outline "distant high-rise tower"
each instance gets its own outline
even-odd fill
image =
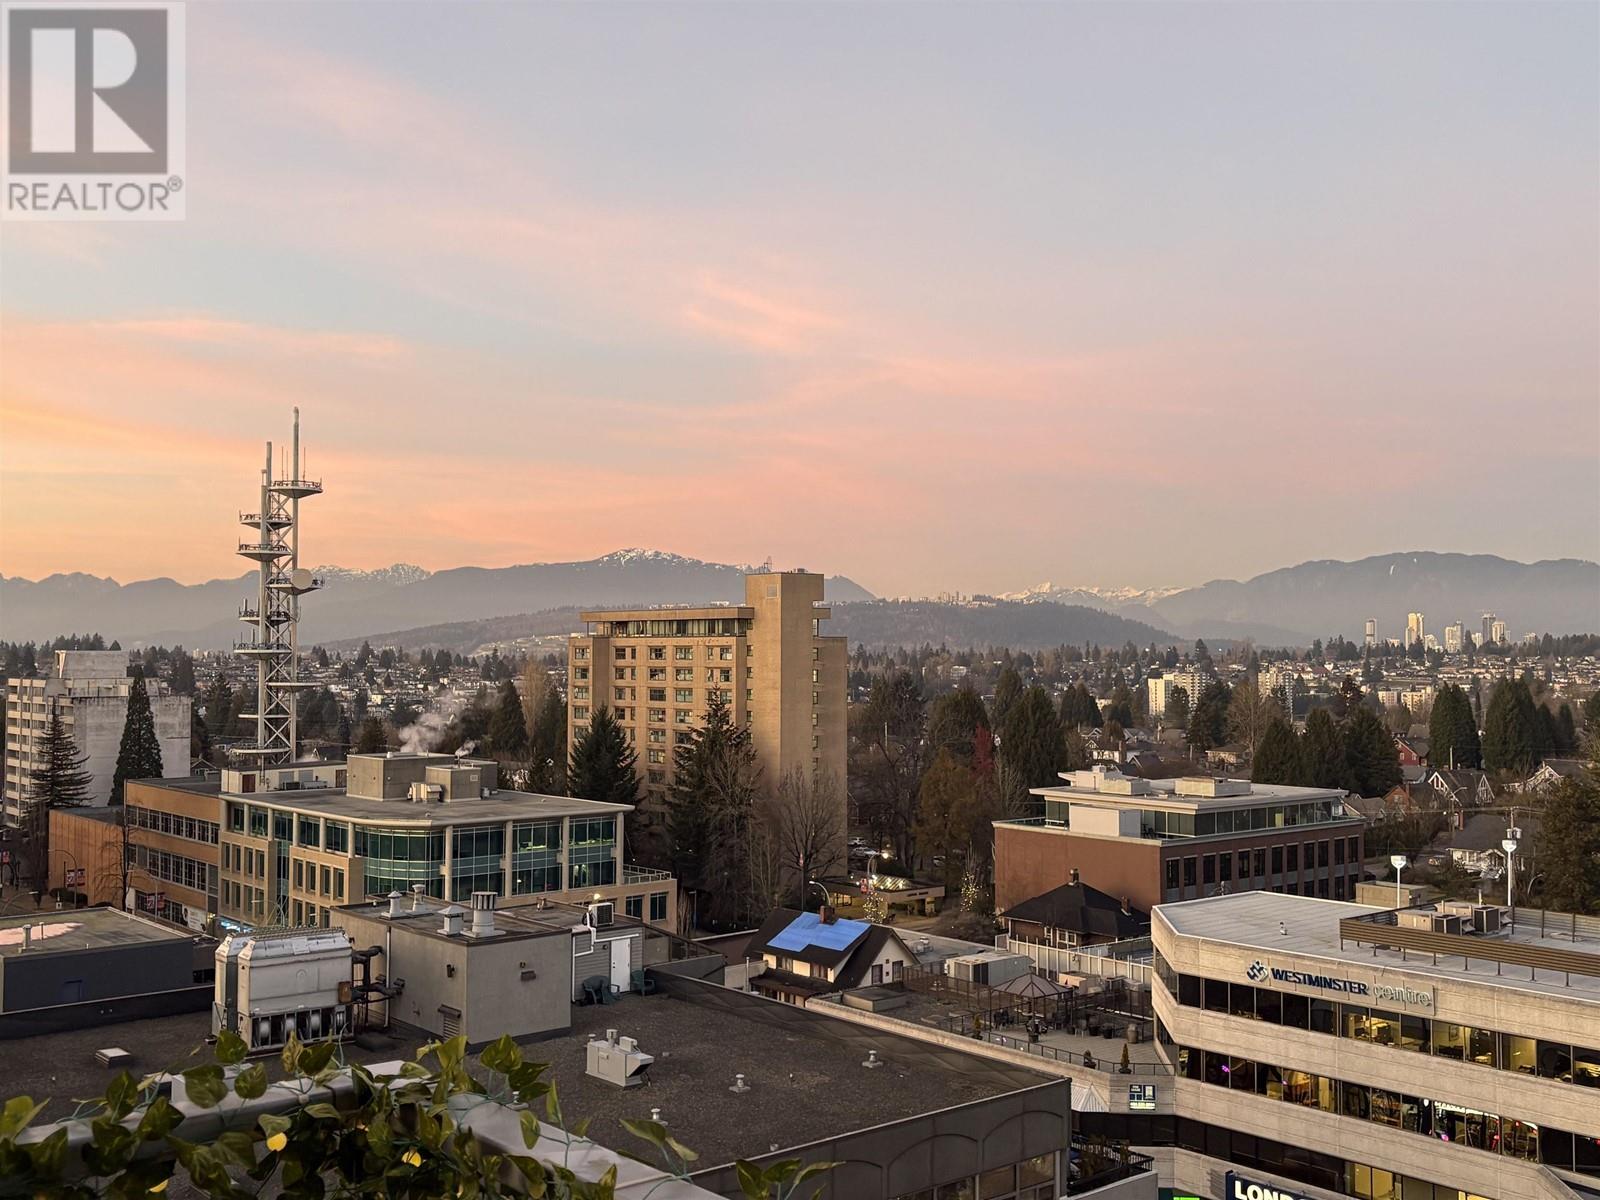
[[[1481,622],[1481,631],[1479,645],[1485,645],[1493,641],[1493,626],[1497,618],[1496,614],[1491,612],[1482,613]]]
[[[321,581],[299,565],[298,510],[300,499],[321,494],[321,483],[301,478],[298,407],[294,411],[292,452],[284,469],[274,476],[272,442],[266,443],[266,461],[261,476],[259,511],[240,514],[241,523],[255,532],[255,540],[238,544],[238,554],[259,563],[258,597],[254,605],[247,601],[240,606],[239,619],[254,627],[250,641],[235,643],[234,653],[255,660],[257,669],[257,697],[253,714],[257,732],[255,742],[232,746],[232,754],[249,757],[262,766],[292,763],[297,756],[297,695],[305,685],[298,680],[298,637],[299,597],[321,586]]]
[[[1496,643],[1503,643],[1507,641],[1508,627],[1506,621],[1496,618],[1490,625],[1490,640]]]
[[[1447,626],[1444,631],[1444,649],[1446,653],[1461,653],[1465,632],[1463,623],[1458,621]]]
[[[1408,613],[1407,625],[1404,645],[1407,650],[1414,644],[1423,643],[1425,638],[1424,614],[1419,612]]]
[[[1372,648],[1376,646],[1377,642],[1377,622],[1375,618],[1368,618],[1365,622],[1365,635],[1364,639],[1366,648]]]

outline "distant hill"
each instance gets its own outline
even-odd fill
[[[860,601],[830,602],[831,619],[824,624],[824,634],[847,637],[852,647],[860,643],[872,648],[930,644],[957,647],[1003,645],[1025,650],[1083,642],[1119,646],[1130,639],[1139,645],[1173,643],[1174,637],[1146,624],[1087,607],[1009,602],[961,604],[927,601]],[[374,634],[367,638],[376,646],[402,646],[412,651],[448,649],[455,653],[472,654],[484,646],[563,634],[581,628],[578,607],[570,607],[482,620],[453,622]],[[355,649],[363,638],[324,643],[329,650]]]
[[[1527,632],[1580,633],[1600,631],[1600,564],[1570,558],[1525,564],[1493,556],[1416,551],[1375,556],[1353,562],[1318,560],[1270,572],[1245,581],[1216,580],[1194,588],[1137,593],[1045,586],[1020,594],[1032,602],[1085,603],[1131,618],[1145,620],[1185,636],[1230,639],[1249,637],[1266,644],[1304,644],[1336,634],[1359,640],[1367,617],[1376,618],[1381,637],[1399,637],[1411,611],[1425,613],[1427,630],[1442,638],[1443,627],[1460,619],[1476,636],[1482,612],[1494,612],[1507,622],[1513,639]]]
[[[332,566],[315,569],[327,585],[303,604],[300,641],[305,645],[448,622],[472,621],[559,608],[742,601],[745,567],[713,563],[657,551],[631,549],[584,561],[488,568],[466,567],[434,572],[402,564],[376,571],[352,571]],[[0,577],[0,639],[38,640],[76,631],[97,631],[128,646],[179,643],[194,649],[231,645],[240,628],[235,618],[239,601],[255,595],[254,573],[193,585],[160,579],[125,584],[84,574],[54,575],[39,581]],[[845,577],[831,577],[826,584],[829,600],[868,600],[873,595]]]
[[[995,645],[1021,650],[1089,643],[1117,647],[1131,640],[1138,646],[1173,644],[1174,636],[1146,622],[1080,605],[1002,601],[973,604],[956,604],[928,601],[874,601],[831,605],[832,619],[825,624],[824,633],[847,637],[852,647],[861,643],[870,649],[896,646],[947,645],[953,648]]]

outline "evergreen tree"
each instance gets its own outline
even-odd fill
[[[578,798],[634,805],[638,803],[638,783],[636,769],[636,753],[609,707],[602,706],[595,710],[588,725],[575,739],[568,770],[568,778],[571,794]]]
[[[233,694],[225,676],[219,673],[206,694],[204,702],[205,716],[210,735],[213,739],[228,736],[230,730],[229,723],[233,709]]]
[[[1556,748],[1561,751],[1571,751],[1579,748],[1579,742],[1574,715],[1570,704],[1563,702],[1557,716],[1557,741]]]
[[[1228,708],[1231,700],[1231,692],[1227,685],[1218,681],[1213,681],[1205,687],[1190,716],[1187,733],[1187,739],[1190,746],[1199,751],[1206,751],[1223,745],[1226,736]]]
[[[531,765],[531,786],[534,791],[550,795],[566,795],[566,763],[567,705],[561,693],[555,687],[547,687],[536,712],[530,738],[528,755]]]
[[[704,721],[674,753],[674,779],[667,796],[667,831],[673,862],[681,884],[700,894],[699,911],[715,922],[733,921],[748,916],[751,823],[760,777],[749,727],[735,724],[725,703],[714,694],[707,705]]]
[[[363,720],[356,738],[355,752],[363,754],[381,753],[387,749],[387,738],[382,720],[375,716],[369,716]]]
[[[1562,780],[1551,792],[1545,804],[1537,847],[1539,864],[1544,874],[1543,906],[1562,912],[1589,913],[1600,910],[1600,753],[1596,754],[1587,773]]]
[[[1190,709],[1190,699],[1186,689],[1181,686],[1175,686],[1168,692],[1163,716],[1168,723],[1180,727],[1187,725]]]
[[[1301,746],[1300,764],[1302,773],[1294,782],[1307,786],[1356,790],[1350,780],[1345,750],[1344,733],[1328,708],[1319,706],[1308,714]]]
[[[939,696],[930,707],[927,735],[931,752],[935,754],[947,750],[964,762],[970,763],[973,753],[975,740],[981,730],[987,732],[990,726],[989,717],[982,700],[970,686],[964,685],[952,692]]]
[[[521,761],[526,755],[528,747],[528,733],[521,699],[513,681],[507,678],[499,688],[489,727],[489,742],[492,753],[501,760]]]
[[[1600,735],[1600,691],[1596,691],[1583,703],[1583,732],[1590,737]]]
[[[141,671],[136,668],[130,688],[127,710],[109,801],[113,805],[121,805],[124,801],[125,784],[130,780],[159,779],[163,774],[163,763],[160,745],[155,728],[145,680]]]
[[[1535,705],[1535,760],[1539,761],[1551,755],[1558,747],[1560,735],[1555,715],[1547,705]]]
[[[1526,773],[1534,760],[1537,720],[1532,699],[1526,683],[1520,680],[1505,679],[1496,687],[1485,714],[1482,747],[1483,766],[1488,770]]]
[[[1059,782],[1058,776],[1064,765],[1065,749],[1062,723],[1047,691],[1041,685],[1035,685],[1026,691],[1011,709],[1002,727],[999,756],[1027,787],[1047,786]]]
[[[22,814],[27,841],[23,849],[23,876],[33,891],[41,896],[48,887],[50,811],[56,808],[81,806],[87,802],[91,776],[83,769],[87,759],[79,751],[70,733],[66,730],[58,707],[52,702],[49,720],[39,747],[41,765],[32,771]]]
[[[1478,731],[1470,700],[1464,690],[1455,684],[1445,684],[1436,694],[1429,722],[1429,759],[1433,766],[1440,768],[1478,768],[1482,758]]]
[[[1008,663],[1000,673],[996,683],[992,712],[995,728],[1003,727],[1010,710],[1022,696],[1024,690],[1020,676],[1013,666]]]
[[[1365,704],[1358,704],[1344,729],[1344,736],[1349,789],[1364,797],[1383,796],[1402,779],[1396,743],[1376,713]]]
[[[1279,717],[1270,721],[1263,732],[1252,763],[1251,781],[1266,784],[1297,784],[1302,777],[1305,769],[1301,760],[1302,744],[1286,721]]]

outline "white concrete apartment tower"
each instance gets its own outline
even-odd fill
[[[128,674],[129,658],[125,651],[56,650],[47,675],[39,678],[18,677],[6,680],[6,748],[4,790],[4,817],[7,824],[17,824],[30,789],[32,772],[43,764],[43,744],[53,709],[60,713],[65,728],[86,760],[84,769],[90,774],[89,802],[102,807],[108,803],[126,716],[132,681]],[[160,742],[164,777],[183,777],[190,774],[190,697],[170,694],[158,680],[147,679],[146,684],[157,737]]]

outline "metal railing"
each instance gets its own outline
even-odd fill
[[[1127,1068],[1120,1066],[1120,1050],[1103,1058],[1090,1051],[1074,1051],[1058,1047],[1042,1041],[1038,1042],[1001,1033],[991,1032],[982,1035],[980,1040],[1009,1049],[1037,1056],[1044,1059],[1109,1074],[1170,1076],[1172,1072],[1165,1064],[1130,1062]]]
[[[673,876],[670,871],[654,869],[623,863],[623,884],[629,885],[671,880]]]
[[[1153,1170],[1153,1158],[1131,1151],[1125,1143],[1109,1145],[1074,1136],[1072,1142],[1074,1175],[1067,1182],[1067,1196],[1080,1195]]]
[[[1000,935],[995,938],[997,948],[1029,956],[1037,969],[1052,974],[1073,974],[1120,978],[1144,985],[1151,984],[1152,970],[1150,964],[1108,954],[1112,947],[1061,947]],[[1145,943],[1146,953],[1149,949],[1149,938],[1135,940]],[[1115,946],[1128,946],[1125,942],[1111,944]]]

